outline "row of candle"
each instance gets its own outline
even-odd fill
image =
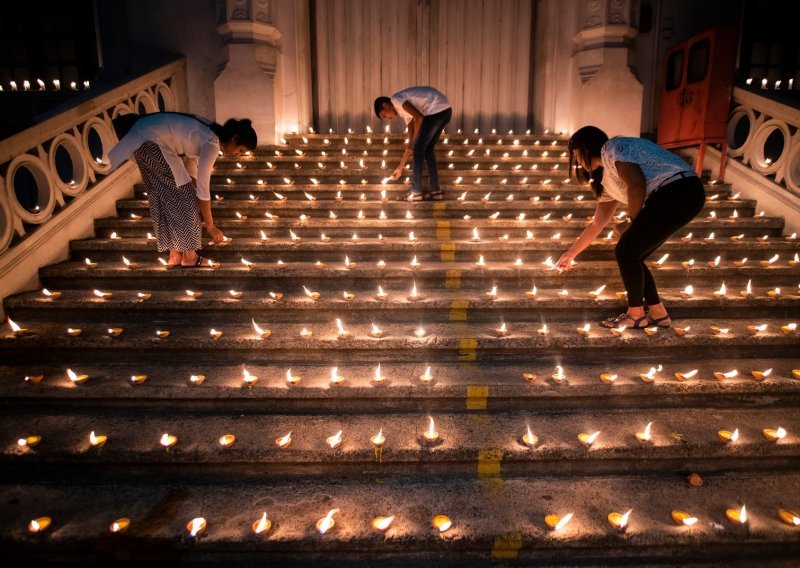
[[[703,377],[697,368],[670,373],[677,381],[682,382],[692,379],[699,380]],[[370,380],[373,385],[387,384],[390,378],[379,363],[375,368]],[[664,368],[660,365],[656,367],[651,367],[647,372],[638,374],[638,378],[645,383],[654,383]],[[725,371],[714,371],[710,374],[718,381],[722,382],[741,376],[738,368]],[[346,380],[339,367],[335,366],[330,369],[330,385],[336,387],[344,385]],[[66,374],[70,384],[82,384],[88,382],[89,374],[75,372],[67,368]],[[567,374],[562,365],[557,365],[550,376],[554,383],[560,384],[568,382]],[[755,381],[763,381],[773,375],[773,368],[752,370],[748,373]],[[251,387],[258,383],[259,377],[250,372],[243,366],[242,371],[242,380],[244,385]],[[599,379],[606,384],[615,384],[621,377],[620,373],[607,372],[599,374]],[[286,385],[293,386],[300,384],[302,377],[290,369],[285,372]],[[422,384],[432,384],[435,377],[429,365],[418,378]],[[145,374],[132,374],[129,381],[133,384],[143,384],[149,377]],[[192,374],[189,378],[189,384],[200,385],[205,381],[205,376],[201,374]],[[25,383],[40,384],[45,375],[28,375],[24,379]],[[532,383],[538,379],[538,374],[526,371],[521,378]],[[800,369],[792,369],[790,377],[800,380]]]
[[[544,524],[549,530],[555,532],[563,531],[574,517],[574,513],[570,512],[562,516],[551,514],[545,515]],[[633,510],[631,509],[624,513],[612,512],[607,515],[607,521],[615,530],[624,531],[628,529]],[[320,534],[325,534],[335,527],[336,523],[334,516],[341,512],[339,508],[333,508],[313,525]],[[739,526],[746,524],[749,519],[746,505],[726,509],[725,515],[730,522]],[[699,518],[682,510],[672,510],[670,517],[676,525],[685,527],[694,526],[699,522]],[[203,517],[195,517],[186,524],[186,531],[191,538],[199,538],[208,526],[208,521]],[[267,512],[263,512],[261,516],[252,523],[251,528],[252,532],[257,535],[268,534],[274,523],[267,517]],[[387,516],[376,516],[370,522],[370,527],[377,532],[383,532],[389,529],[397,518],[394,514]],[[800,515],[792,510],[779,508],[776,516],[784,523],[792,527],[800,526]],[[52,525],[52,517],[40,517],[30,521],[27,528],[30,533],[42,533]],[[453,527],[454,523],[450,517],[441,514],[433,517],[431,524],[438,533],[444,533]],[[132,524],[131,518],[123,517],[115,520],[110,524],[108,530],[115,534],[125,533]]]
[[[779,255],[775,255],[769,259],[758,262],[765,268],[778,268]],[[256,263],[241,256],[238,266],[245,270],[251,270],[256,267]],[[559,270],[551,255],[539,264],[550,270]],[[123,256],[121,260],[122,266],[128,269],[134,269],[138,267],[138,262],[132,261]],[[345,255],[342,263],[345,270],[354,269],[358,264]],[[85,256],[83,266],[87,269],[96,269],[100,264]],[[480,254],[474,265],[479,268],[487,267],[489,263],[483,254]],[[422,267],[422,262],[418,259],[418,255],[414,255],[407,265],[413,269]],[[215,269],[221,267],[221,262],[206,259],[206,263],[203,267]],[[158,264],[166,270],[175,267],[168,263],[166,259],[158,257]],[[519,268],[525,266],[522,257],[518,257],[511,263],[514,268]],[[385,260],[381,259],[374,264],[376,269],[381,270],[387,268],[388,264]],[[790,268],[800,265],[800,255],[788,261]],[[738,268],[744,268],[748,261],[747,257],[739,261],[734,261],[734,266]],[[286,266],[286,262],[279,259],[268,266],[279,268]],[[691,259],[682,264],[687,270],[695,266],[695,260]],[[326,268],[325,262],[318,260],[313,263],[314,268]],[[687,286],[684,290],[685,294],[689,296],[693,295],[693,286]],[[719,258],[708,263],[715,265],[709,268],[719,268]],[[752,295],[752,286],[750,281],[745,291],[750,292],[746,295]],[[293,264],[307,264],[311,261],[292,261]],[[654,264],[654,268],[663,268],[663,262]],[[778,292],[770,295],[780,295],[780,288],[776,288]],[[297,242],[301,238],[294,235],[293,239]],[[412,231],[411,239],[417,240]],[[573,260],[571,266],[576,266],[577,262]],[[492,261],[495,266],[500,263]],[[407,266],[403,262],[400,266]],[[391,261],[396,264],[400,261]],[[323,235],[323,239],[327,238]]]
[[[35,81],[39,91],[47,91],[47,84],[40,78]],[[52,79],[53,90],[57,91],[61,90],[61,79]],[[30,80],[23,80],[22,85],[22,91],[32,91]],[[9,85],[10,91],[17,91],[20,90],[16,81],[10,80]],[[79,83],[73,80],[69,85],[70,90],[76,91],[79,90]],[[84,80],[82,83],[82,88],[87,91],[90,87],[90,81]],[[0,93],[4,90],[2,84],[0,84]]]
[[[710,334],[716,337],[729,338],[737,336],[731,328],[711,325],[709,329]],[[346,329],[341,319],[336,318],[335,322],[336,326],[336,333],[332,336],[340,340],[345,340],[356,336]],[[635,329],[622,325],[618,327],[601,328],[601,331],[606,332],[615,337],[625,337],[625,332]],[[505,322],[501,322],[499,327],[494,329],[494,335],[499,338],[507,338],[512,336],[510,326]],[[553,335],[554,329],[544,322],[530,337],[544,337]],[[768,324],[747,325],[747,333],[751,335],[761,335],[768,332]],[[263,328],[253,320],[252,325],[258,339],[268,339],[272,334],[271,330]],[[12,337],[22,337],[30,332],[28,328],[23,328],[11,320]],[[375,339],[384,337],[384,330],[373,322],[367,335]],[[421,339],[427,338],[429,332],[420,324],[408,335]],[[592,331],[591,324],[587,323],[574,329],[578,335],[589,337]],[[782,333],[787,335],[796,333],[798,325],[794,322],[780,326]],[[673,332],[680,336],[687,336],[691,329],[690,325],[672,327]],[[641,328],[646,336],[656,336],[660,330],[659,326],[654,325]],[[124,329],[120,327],[111,327],[106,329],[106,334],[110,337],[117,337],[123,334]],[[83,332],[82,328],[69,326],[65,329],[68,336],[75,337],[81,336]],[[315,332],[303,326],[298,335],[302,339],[309,340]],[[155,337],[162,340],[168,338],[172,333],[168,330],[158,328],[155,332]],[[219,340],[223,334],[222,330],[213,327],[208,331],[212,340]],[[530,335],[519,333],[515,337],[527,337]],[[559,332],[558,336],[565,335]]]
[[[423,445],[439,446],[445,439],[436,429],[434,418],[427,416],[428,426],[416,440]],[[779,426],[772,428],[763,428],[760,433],[768,442],[779,442],[787,438],[788,433],[785,428]],[[25,453],[42,442],[41,435],[30,435],[17,439],[18,451]],[[517,439],[518,443],[527,448],[532,449],[540,445],[540,438],[532,432],[529,425],[525,432]],[[580,432],[576,438],[584,448],[591,449],[600,436],[602,431]],[[648,422],[641,431],[634,432],[633,437],[641,444],[653,444],[652,422]],[[734,443],[740,440],[740,431],[737,427],[733,431],[725,429],[717,431],[716,436],[723,443]],[[104,447],[110,437],[104,434],[97,435],[93,430],[88,437],[89,447]],[[160,437],[159,444],[168,451],[179,442],[176,435],[165,432]],[[338,449],[343,441],[343,429],[326,438],[326,446],[330,449]],[[286,449],[293,443],[292,430],[276,439],[274,445],[280,449]],[[377,449],[383,448],[387,439],[381,428],[370,440],[373,447]],[[223,434],[217,441],[222,448],[231,448],[238,438],[232,434]]]

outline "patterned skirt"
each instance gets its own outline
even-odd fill
[[[201,249],[201,239],[202,223],[193,182],[177,187],[171,170],[158,145],[151,141],[147,141],[133,154],[140,170],[144,183],[147,188],[149,206],[159,253],[169,250],[185,251]]]

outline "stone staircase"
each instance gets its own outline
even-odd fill
[[[597,241],[568,274],[549,269],[580,231],[595,207],[588,188],[567,181],[566,138],[559,135],[449,135],[438,148],[446,201],[409,204],[393,201],[408,185],[385,181],[405,147],[402,138],[375,134],[298,136],[235,162],[220,158],[212,182],[215,220],[231,241],[204,251],[219,267],[164,269],[157,259],[143,186],[118,204],[118,218],[98,220],[96,238],[72,243],[70,261],[41,269],[42,284],[59,298],[32,291],[7,299],[6,310],[27,332],[15,338],[6,326],[0,338],[3,452],[0,548],[7,559],[221,560],[245,564],[273,560],[281,565],[409,565],[697,565],[795,565],[800,545],[800,388],[800,340],[790,324],[800,321],[800,244],[782,233],[783,220],[766,216],[722,184],[709,184],[707,210],[653,257],[661,290],[679,330],[610,332],[596,323],[624,307],[611,239]],[[322,535],[317,523],[333,510],[334,526]],[[432,524],[437,515],[448,516],[453,525],[442,532]],[[31,533],[31,520],[50,517],[46,530]],[[379,516],[395,518],[386,531],[370,525]],[[272,527],[256,535],[258,522],[266,511]],[[619,515],[631,510],[627,526],[619,528]],[[372,440],[380,431],[386,440],[376,447]],[[90,433],[108,438],[91,445]],[[684,524],[681,510],[698,521]],[[338,447],[327,445],[341,431]]]

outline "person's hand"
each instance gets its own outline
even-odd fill
[[[209,234],[212,238],[213,244],[221,244],[224,240],[224,235],[221,230],[220,230],[214,226],[211,226],[207,228]]]
[[[619,239],[630,226],[631,224],[630,220],[626,219],[626,220],[615,225],[613,229],[615,236]]]
[[[402,173],[402,167],[398,166],[393,172],[391,176],[391,179],[396,181],[397,180],[401,177]]]
[[[567,271],[573,268],[574,257],[575,256],[568,252],[563,253],[555,265],[555,271],[562,272]]]

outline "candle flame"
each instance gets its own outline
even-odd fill
[[[382,433],[382,427],[377,434],[370,438],[372,444],[377,445],[381,445],[385,442],[385,438]]]
[[[574,515],[573,513],[569,513],[562,518],[554,525],[553,530],[556,531],[560,531],[570,522]]]
[[[372,527],[378,530],[382,531],[388,529],[392,523],[395,517],[394,516],[384,517],[379,516],[373,519],[372,523]]]
[[[259,520],[254,524],[253,529],[254,534],[260,534],[264,532],[269,528],[271,524],[267,517],[267,513],[265,511]]]
[[[243,381],[248,384],[252,384],[256,381],[258,377],[251,374],[247,369],[243,367],[243,371],[242,373],[243,377]]]
[[[332,436],[331,436],[326,439],[326,443],[328,444],[331,449],[334,449],[340,445],[342,440],[342,429]]]
[[[205,529],[206,525],[206,521],[203,517],[199,517],[192,520],[189,524],[187,528],[189,531],[191,536],[195,537]]]
[[[291,442],[292,440],[291,436],[292,432],[288,432],[285,436],[281,437],[276,440],[276,444],[280,447],[284,447],[288,446]]]

